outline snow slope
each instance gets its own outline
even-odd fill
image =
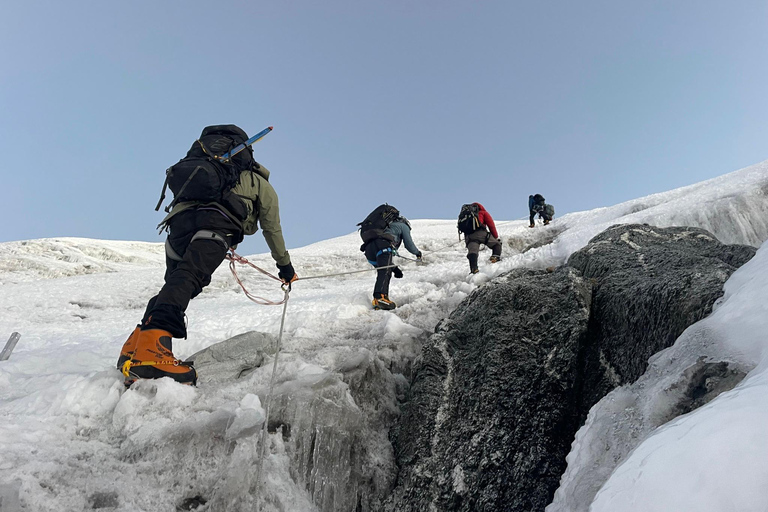
[[[242,421],[259,422],[263,411],[254,393],[264,394],[272,364],[257,369],[249,387],[240,385],[188,388],[163,379],[150,388],[124,390],[119,372],[113,368],[121,345],[143,313],[144,305],[163,283],[163,244],[61,238],[0,243],[0,342],[15,330],[23,334],[10,360],[0,363],[0,510],[54,511],[105,508],[116,510],[174,510],[181,495],[222,479],[225,493],[247,492],[255,446],[241,445],[229,454],[208,441]],[[291,293],[278,372],[280,384],[303,390],[354,358],[373,353],[393,368],[406,366],[435,325],[474,289],[496,276],[515,267],[544,267],[561,264],[593,236],[615,223],[648,223],[662,226],[689,225],[711,230],[722,242],[760,245],[768,236],[768,161],[702,183],[608,207],[558,217],[550,226],[528,229],[526,221],[496,222],[504,243],[504,261],[492,266],[481,256],[481,273],[470,278],[463,245],[458,244],[454,220],[412,220],[414,238],[429,264],[422,266],[400,259],[406,277],[392,282],[391,297],[400,305],[394,312],[370,311],[373,271],[298,281]],[[735,510],[768,510],[768,498],[758,492],[768,473],[766,444],[755,433],[765,425],[768,382],[760,335],[768,325],[762,304],[768,303],[768,287],[763,282],[768,249],[761,249],[755,259],[734,275],[726,286],[727,297],[711,317],[691,327],[669,351],[682,350],[691,358],[701,347],[678,348],[700,328],[707,332],[706,355],[737,360],[750,374],[741,385],[701,409],[650,432],[632,454],[625,444],[620,466],[597,495],[592,510],[723,510],[722,503],[737,503]],[[183,358],[224,339],[250,330],[278,333],[281,308],[254,305],[246,299],[223,264],[210,285],[188,308],[189,340],[174,340],[175,355]],[[355,233],[290,251],[299,276],[305,278],[368,268]],[[305,491],[294,482],[279,436],[274,436],[266,466],[270,499],[266,510],[315,510]],[[603,402],[595,407],[569,458],[569,473],[578,474],[592,423],[611,424],[596,416]],[[276,300],[283,296],[279,288],[259,274],[241,267],[239,271],[250,291]],[[248,257],[253,263],[272,272],[274,265],[267,253]],[[557,497],[565,503],[592,499],[564,488]],[[706,482],[709,501],[692,496],[687,487]],[[184,446],[177,457],[160,456],[162,446]],[[706,450],[706,464],[699,447],[728,443],[732,450]],[[655,359],[656,366],[676,356],[664,353]],[[664,473],[689,474],[685,482]],[[652,410],[652,401],[633,398]],[[743,486],[730,485],[738,475]],[[190,457],[196,449],[206,457]],[[738,502],[732,494],[743,488]],[[674,507],[665,498],[675,495]]]

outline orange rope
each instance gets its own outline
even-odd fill
[[[268,272],[258,267],[250,262],[245,258],[235,253],[233,249],[230,249],[231,254],[227,254],[226,258],[230,261],[229,266],[235,280],[240,286],[247,297],[254,302],[261,305],[283,305],[288,299],[288,293],[291,287],[286,287],[284,282],[279,278]],[[282,301],[274,301],[261,297],[253,295],[247,290],[244,284],[237,274],[235,266],[235,262],[252,267],[263,274],[283,284],[283,290],[285,295]]]

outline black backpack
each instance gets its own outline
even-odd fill
[[[166,187],[170,188],[174,195],[174,199],[164,211],[169,212],[177,203],[187,201],[216,202],[222,205],[239,220],[244,220],[247,215],[246,207],[242,200],[233,193],[232,189],[238,182],[242,171],[255,169],[259,166],[254,160],[251,146],[236,154],[231,159],[223,160],[222,155],[248,140],[247,134],[236,125],[216,125],[204,128],[199,139],[195,141],[185,157],[166,170],[166,178],[161,198],[156,208],[158,210],[165,196]]]
[[[481,227],[483,227],[479,220],[479,206],[473,203],[471,204],[464,204],[461,209],[458,219],[457,227],[459,231],[465,234],[471,234]]]
[[[379,238],[383,238],[394,242],[394,237],[390,234],[384,232],[390,223],[395,220],[400,216],[399,211],[393,206],[387,204],[383,204],[378,207],[369,214],[364,221],[357,224],[360,228],[360,235],[365,245],[370,241]]]

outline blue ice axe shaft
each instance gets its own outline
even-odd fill
[[[226,162],[227,161],[237,154],[258,141],[272,131],[273,127],[269,126],[243,143],[240,144],[228,152],[222,155],[219,159]]]

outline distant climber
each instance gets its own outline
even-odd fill
[[[372,304],[374,309],[391,310],[397,307],[396,303],[389,298],[389,283],[393,274],[395,278],[403,278],[403,273],[398,266],[393,265],[393,256],[397,254],[397,250],[403,242],[406,249],[420,261],[423,255],[412,240],[410,222],[393,206],[385,204],[376,208],[363,222],[359,223],[361,236],[363,243],[360,248],[371,265],[379,268],[373,292],[373,299]]]
[[[539,194],[529,195],[529,213],[530,229],[535,227],[534,217],[537,213],[544,221],[543,224],[548,226],[554,215],[554,206],[547,204],[545,198]]]
[[[167,171],[167,183],[175,195],[168,214],[161,223],[169,233],[165,243],[166,259],[165,283],[157,295],[149,300],[143,318],[123,346],[117,364],[125,376],[127,386],[137,379],[169,377],[181,383],[195,385],[198,376],[192,364],[176,359],[172,351],[172,338],[186,338],[185,311],[191,299],[198,295],[211,281],[211,276],[225,258],[227,251],[242,241],[244,236],[254,234],[260,226],[279,270],[279,277],[285,284],[297,280],[283,237],[279,215],[278,196],[268,180],[270,171],[254,161],[250,146],[223,162],[220,157],[249,138],[244,131],[233,125],[207,126],[185,157]]]
[[[479,202],[462,205],[457,225],[459,232],[464,234],[465,243],[468,250],[467,257],[469,261],[471,275],[479,272],[478,265],[479,250],[481,244],[485,245],[493,251],[489,261],[495,263],[501,261],[502,245],[493,220],[491,216]]]

